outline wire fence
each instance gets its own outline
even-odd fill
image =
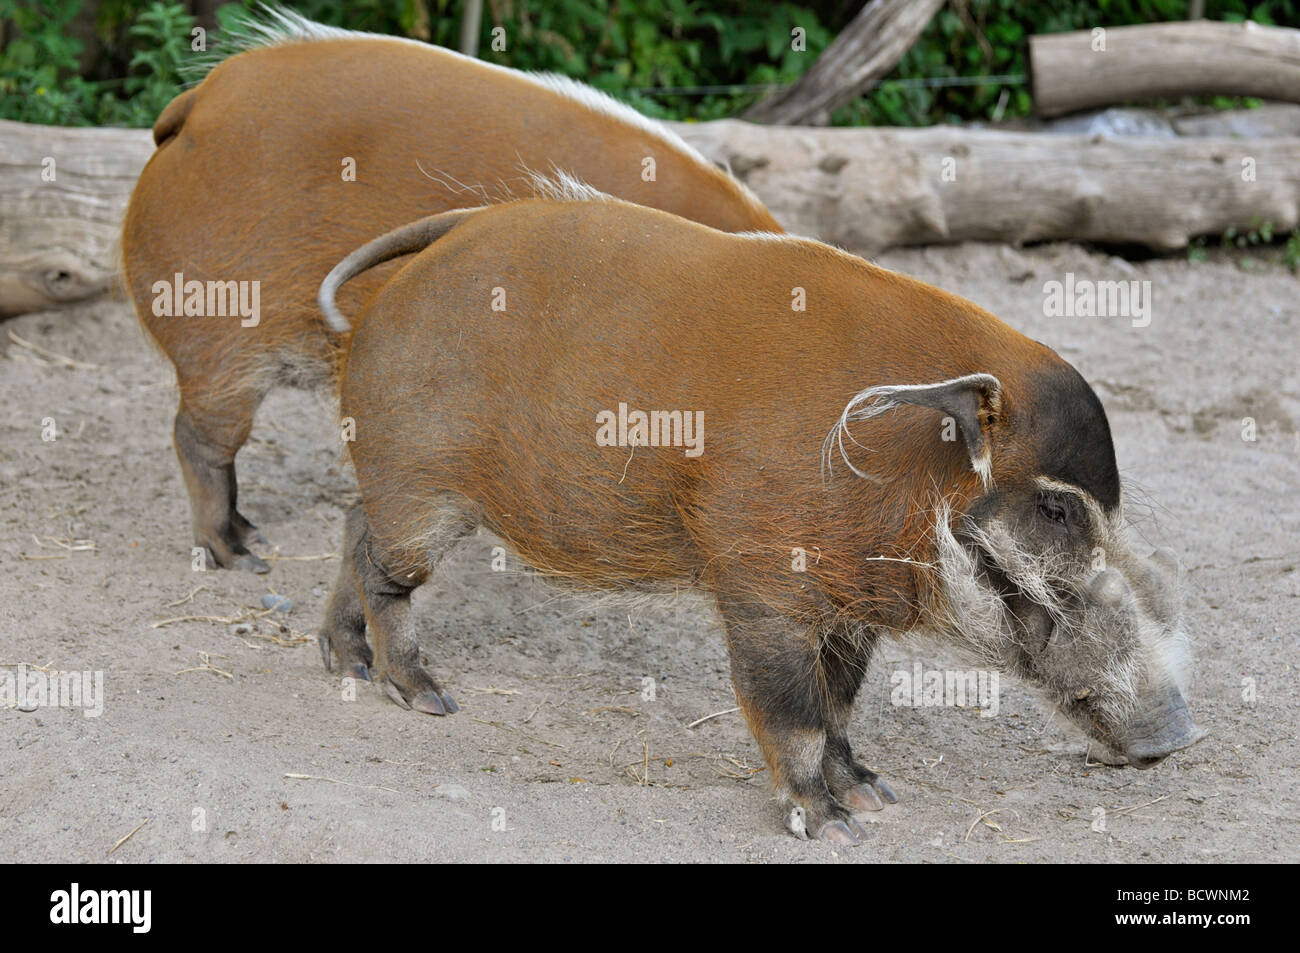
[[[895,79],[882,81],[873,88],[931,88],[1000,85],[1004,86],[1023,85],[1027,82],[1026,74],[1001,74],[995,75],[968,77],[928,77]],[[621,91],[643,95],[730,95],[752,93],[769,93],[781,88],[780,84],[741,84],[669,87],[630,87]]]

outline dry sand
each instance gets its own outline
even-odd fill
[[[283,390],[267,401],[240,461],[241,507],[279,549],[270,576],[191,571],[186,498],[170,443],[176,392],[170,367],[146,345],[127,304],[108,300],[15,320],[0,331],[95,367],[64,367],[14,343],[0,363],[0,662],[104,672],[104,713],[92,719],[75,709],[0,710],[0,861],[953,861],[1272,862],[1300,860],[1297,719],[1300,499],[1300,284],[1280,265],[1242,257],[1126,263],[1069,244],[1024,250],[977,245],[889,253],[880,262],[967,296],[1075,362],[1106,403],[1142,533],[1179,551],[1187,571],[1187,621],[1196,653],[1191,702],[1210,738],[1149,772],[1085,764],[1084,749],[1015,682],[1004,678],[997,718],[958,708],[907,708],[890,705],[890,672],[961,665],[923,645],[883,644],[860,697],[851,735],[863,758],[894,784],[903,801],[873,816],[866,845],[849,850],[798,841],[784,831],[757,748],[737,713],[686,726],[734,705],[720,628],[704,600],[633,610],[570,598],[519,572],[491,572],[492,537],[476,536],[417,597],[424,651],[463,709],[448,719],[404,712],[367,684],[349,701],[324,669],[313,637],[336,569],[341,517],[355,484],[338,458],[331,407],[323,397]],[[1045,318],[1042,284],[1071,272],[1086,278],[1152,281],[1155,313],[1146,329],[1119,318]],[[258,612],[271,589],[293,598],[282,628],[263,614],[242,634],[228,620]],[[1242,417],[1257,420],[1258,440],[1242,440]],[[43,419],[52,417],[59,437],[42,441]],[[645,677],[656,680],[654,701],[641,697]],[[110,847],[147,820],[110,858]]]

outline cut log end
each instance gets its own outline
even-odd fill
[[[1035,112],[1043,118],[1119,104],[1208,95],[1245,96],[1300,103],[1300,30],[1259,25],[1196,21],[1148,24],[1032,36],[1029,41],[1028,74]]]

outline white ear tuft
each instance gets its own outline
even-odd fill
[[[980,478],[985,491],[993,487],[991,445],[986,430],[1001,412],[1001,385],[997,378],[988,374],[972,374],[931,384],[909,385],[882,385],[869,388],[852,397],[823,443],[822,460],[823,479],[831,471],[833,450],[838,447],[840,457],[855,475],[878,482],[878,478],[870,476],[857,468],[849,459],[844,446],[844,437],[859,446],[847,429],[850,421],[869,419],[906,404],[928,407],[953,418],[961,431],[968,450],[972,469]]]

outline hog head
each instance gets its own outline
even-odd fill
[[[1108,422],[1096,395],[1073,368],[1055,356],[1044,371],[1019,377],[1013,391],[990,374],[974,374],[930,385],[878,387],[859,394],[841,422],[872,417],[906,404],[925,406],[951,417],[958,425],[979,486],[961,507],[943,501],[936,506],[930,606],[921,623],[983,665],[1013,673],[1037,689],[1052,706],[1105,750],[1108,759],[1147,768],[1202,738],[1182,694],[1182,668],[1187,645],[1180,618],[1177,559],[1169,549],[1143,557],[1134,552],[1124,523],[1120,484]]]

